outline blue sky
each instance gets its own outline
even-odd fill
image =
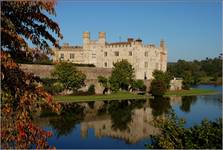
[[[128,2],[124,0],[120,1],[110,0],[106,2],[102,2],[101,0],[87,1],[82,2],[78,1],[64,0],[66,1],[58,1],[56,8],[57,15],[55,19],[59,24],[64,38],[60,43],[67,42],[72,45],[82,45],[82,32],[89,31],[92,39],[97,39],[99,30],[106,32],[106,37],[108,42],[125,41],[128,37],[141,38],[145,44],[152,43],[158,45],[161,38],[166,41],[168,49],[168,61],[171,62],[176,61],[179,59],[192,60],[197,59],[199,60],[208,57],[216,57],[222,52],[222,31],[221,0],[195,0],[191,1],[189,0],[181,1],[172,0],[166,1],[162,0],[156,1],[148,1],[142,0],[138,1],[130,0]]]

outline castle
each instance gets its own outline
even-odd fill
[[[144,80],[147,79],[153,79],[152,74],[154,70],[159,70],[166,71],[167,67],[167,49],[163,40],[160,41],[160,45],[161,46],[157,47],[153,44],[149,44],[147,45],[143,44],[142,40],[138,39],[128,38],[126,42],[120,42],[110,43],[106,42],[106,32],[99,32],[98,40],[90,40],[90,32],[83,32],[83,46],[70,46],[67,42],[60,48],[53,48],[54,53],[53,60],[55,62],[62,61],[66,61],[74,63],[83,64],[93,64],[99,68],[112,68],[114,63],[123,59],[125,59],[134,66],[135,74],[135,78]]]

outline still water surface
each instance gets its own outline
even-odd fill
[[[114,101],[79,103],[74,104],[67,109],[68,114],[58,117],[51,117],[41,118],[36,122],[47,130],[52,130],[54,135],[48,141],[50,145],[54,145],[60,149],[72,148],[79,149],[83,148],[87,149],[92,148],[123,148],[132,149],[136,148],[138,149],[145,148],[145,143],[149,143],[150,139],[150,135],[155,135],[159,131],[151,124],[154,117],[161,116],[168,112],[172,108],[178,116],[186,119],[186,128],[200,123],[205,118],[209,120],[214,120],[222,116],[222,94],[218,94],[214,95],[181,97],[177,97],[155,100],[136,100]],[[222,86],[209,86],[201,85],[195,88],[216,89],[214,90],[222,91]]]

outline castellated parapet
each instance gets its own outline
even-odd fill
[[[53,48],[54,53],[53,60],[55,62],[62,61],[66,61],[81,64],[93,64],[97,67],[104,68],[112,68],[114,63],[123,59],[125,59],[132,64],[135,70],[135,79],[152,79],[152,72],[155,70],[159,70],[166,71],[167,67],[167,49],[164,41],[162,39],[158,48],[153,44],[144,44],[141,39],[137,39],[129,38],[124,42],[116,42],[110,43],[106,42],[106,32],[99,32],[98,36],[98,40],[91,40],[90,36],[90,32],[84,32],[82,37],[83,39],[83,46],[70,46],[67,43],[62,46],[61,49]]]

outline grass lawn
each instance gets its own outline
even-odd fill
[[[193,96],[200,95],[207,95],[219,93],[218,91],[206,89],[191,89],[189,90],[172,91],[168,91],[165,95],[166,96],[191,96],[195,95]]]
[[[54,96],[54,100],[58,102],[74,102],[91,101],[110,100],[117,100],[142,99],[146,99],[151,98],[151,96],[141,95],[139,95],[127,92],[116,92],[118,93],[114,93],[107,95],[99,95],[81,96]],[[218,93],[218,91],[203,89],[191,89],[189,90],[172,91],[168,91],[164,96],[190,96],[203,95],[207,95],[214,94]]]
[[[118,93],[114,93],[107,95],[98,95],[82,96],[54,96],[54,100],[58,102],[76,102],[87,101],[91,101],[108,100],[120,100],[139,99],[143,99],[150,98],[149,96],[143,95],[137,95],[132,93],[126,92],[116,92]]]

